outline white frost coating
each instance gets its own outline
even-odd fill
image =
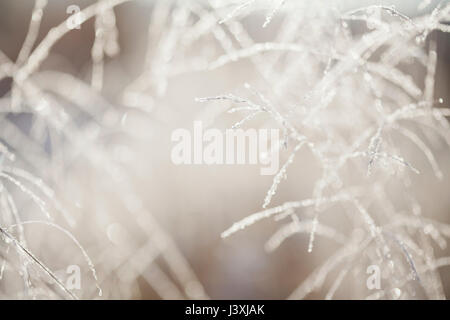
[[[103,298],[136,297],[136,281],[146,281],[161,299],[207,299],[208,295],[176,243],[184,234],[173,237],[160,226],[140,182],[171,183],[165,171],[158,182],[153,163],[142,165],[141,155],[164,156],[162,149],[147,143],[149,135],[165,141],[160,133],[192,113],[184,104],[194,104],[194,95],[213,95],[196,99],[214,110],[214,105],[227,104],[229,113],[217,122],[233,129],[256,126],[279,130],[283,137],[275,142],[285,163],[263,190],[263,210],[242,218],[221,234],[224,238],[272,216],[274,225],[292,217],[292,222],[281,226],[265,244],[266,251],[283,250],[282,242],[299,233],[297,246],[306,254],[308,264],[314,257],[305,252],[321,253],[322,246],[333,246],[334,253],[293,291],[290,298],[302,298],[319,289],[327,300],[345,295],[339,289],[354,276],[359,278],[352,285],[364,284],[366,264],[379,264],[386,274],[386,287],[368,297],[415,298],[408,285],[421,286],[422,298],[444,299],[444,283],[436,269],[449,265],[449,257],[440,257],[435,245],[445,250],[450,233],[450,226],[430,219],[428,203],[419,203],[418,194],[437,204],[433,175],[447,181],[450,139],[448,96],[439,96],[440,37],[435,34],[450,31],[450,5],[421,0],[414,16],[399,6],[375,5],[347,9],[337,1],[254,0],[172,1],[158,0],[144,6],[129,1],[128,8],[149,8],[143,27],[148,30],[144,38],[133,37],[134,20],[119,30],[119,24],[127,10],[114,9],[127,0],[102,0],[82,9],[81,30],[69,30],[65,20],[40,37],[52,1],[36,0],[28,15],[26,35],[15,59],[8,57],[11,48],[0,48],[0,79],[8,92],[0,98],[0,257],[0,295],[7,291],[5,278],[13,271],[21,287],[20,298],[60,298],[61,289],[65,297],[77,298],[37,256],[45,256],[46,245],[57,246],[58,242],[45,243],[45,234],[37,234],[22,226],[34,223],[55,227],[74,241],[89,266],[95,281],[88,282],[80,297],[87,298],[102,282]],[[82,75],[57,69],[55,44],[62,46],[71,35],[90,50],[90,59]],[[104,232],[110,223],[118,223],[125,232],[111,243]],[[289,202],[275,203],[281,196],[280,182],[290,178]],[[79,35],[87,31],[85,21],[93,18],[95,37],[91,43]],[[52,278],[60,289],[45,285],[31,266]],[[119,70],[130,55],[136,64],[125,72]],[[42,213],[54,222],[29,220]],[[127,54],[119,57],[119,33]],[[130,52],[128,44],[143,41],[134,47],[146,52]],[[61,213],[71,228],[60,227]],[[89,243],[90,257],[79,243]],[[92,260],[102,272],[99,280]],[[152,148],[142,152],[141,141]],[[427,182],[426,188],[417,184],[418,180]],[[64,64],[73,64],[63,55]],[[219,94],[224,89],[233,94]],[[111,286],[111,279],[121,279]],[[175,216],[178,225],[182,217]]]

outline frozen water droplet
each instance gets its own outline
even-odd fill
[[[118,223],[113,223],[108,226],[106,232],[108,237],[110,241],[116,245],[119,245],[125,241],[126,237],[126,232],[122,226]]]
[[[425,40],[426,36],[422,35],[418,35],[420,36],[416,36],[415,40],[416,44],[420,45],[421,43],[422,45]]]
[[[35,11],[32,15],[31,19],[34,21],[38,21],[42,18],[43,12],[40,8],[39,10]]]
[[[400,298],[402,292],[401,291],[399,288],[393,288],[391,292],[393,297],[395,300]]]

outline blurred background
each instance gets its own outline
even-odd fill
[[[11,76],[3,76],[0,82],[1,140],[16,156],[13,165],[33,173],[53,189],[54,195],[45,204],[55,223],[70,231],[85,249],[95,266],[103,295],[98,297],[92,274],[82,254],[72,239],[56,228],[37,223],[23,226],[27,247],[52,270],[64,270],[70,265],[79,265],[82,273],[81,288],[73,290],[79,297],[110,299],[212,298],[217,299],[283,299],[289,296],[308,275],[338,249],[339,244],[327,238],[317,237],[312,253],[308,252],[309,234],[300,234],[290,237],[274,252],[265,252],[264,243],[285,223],[266,219],[226,239],[221,239],[220,234],[238,220],[259,211],[274,177],[260,175],[258,165],[226,166],[176,166],[170,161],[171,133],[176,128],[192,129],[193,120],[201,120],[207,125],[223,129],[228,128],[241,118],[226,112],[232,104],[225,102],[198,103],[194,98],[233,93],[239,96],[248,96],[244,83],[266,92],[270,86],[262,81],[258,70],[250,59],[243,59],[213,70],[205,70],[205,60],[213,61],[224,53],[217,39],[236,47],[228,29],[222,35],[216,27],[221,14],[205,15],[216,5],[220,13],[233,11],[231,5],[220,6],[220,1],[190,1],[187,12],[178,9],[176,1],[128,1],[114,8],[114,15],[100,22],[93,17],[57,41],[39,67],[30,78],[50,103],[50,117],[43,116],[38,102],[19,92],[14,99],[14,82]],[[96,1],[49,1],[41,13],[34,13],[35,2],[30,0],[1,0],[0,5],[0,50],[13,62],[18,59],[31,21],[41,21],[33,48],[37,47],[51,29],[68,18],[67,7],[77,4],[82,10]],[[406,143],[401,147],[423,174],[411,176],[412,195],[421,206],[423,216],[450,224],[449,170],[450,152],[444,143],[430,145],[443,174],[443,180],[436,179],[425,158]],[[280,184],[272,205],[309,198],[320,171],[311,152],[304,149],[289,169],[288,178]],[[433,30],[423,45],[425,53],[431,42],[436,45],[437,61],[433,99],[442,99],[448,106],[450,83],[450,34]],[[21,259],[4,245],[1,251],[3,260],[7,261],[0,282],[0,298],[30,298],[30,292],[24,289]],[[266,28],[262,28],[268,10],[259,9],[242,17],[241,24],[254,42],[274,41],[285,23],[285,13],[281,9]],[[35,201],[10,181],[4,181],[4,188],[10,191],[22,221],[45,220]],[[57,298],[66,297],[47,277],[30,265],[31,288],[38,298]],[[334,297],[344,299],[363,298],[370,294],[365,285],[366,276],[356,273],[350,274]],[[416,9],[421,1],[388,1],[399,11],[412,18],[428,14],[439,4],[433,0],[421,10]],[[352,225],[347,222],[342,207],[331,208],[323,221],[336,226],[344,234],[352,234]],[[420,88],[424,87],[425,69],[411,64],[406,68]],[[386,3],[378,1],[344,1],[339,5],[343,12],[368,5]],[[339,273],[332,271],[324,287],[310,294],[308,298],[321,299]],[[450,274],[447,266],[438,270],[446,297],[450,296]],[[287,105],[295,100],[301,84],[295,78],[287,90]],[[356,22],[350,27],[354,37],[367,31]],[[449,256],[449,249],[435,247],[436,256]],[[395,195],[399,186],[387,182],[385,189]],[[275,62],[276,55],[269,54],[259,56]],[[4,212],[0,223],[5,226],[10,223]],[[409,201],[399,196],[397,206]],[[284,66],[294,63],[295,58],[289,57]],[[287,160],[287,153],[281,155],[280,164]],[[363,273],[368,264],[361,261]],[[301,27],[315,29],[306,23]]]

